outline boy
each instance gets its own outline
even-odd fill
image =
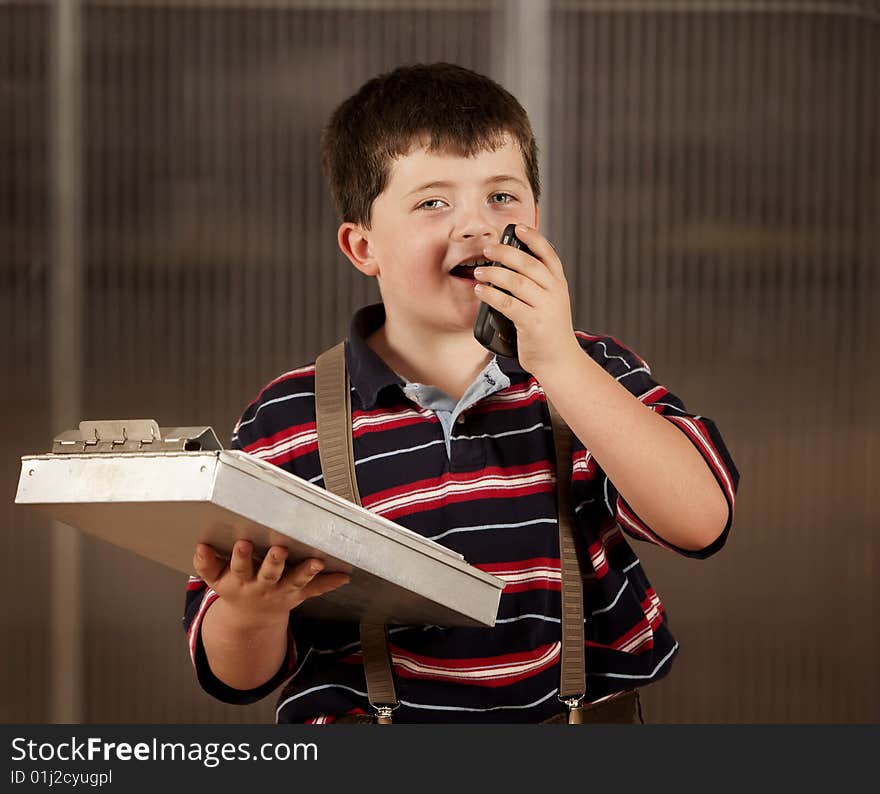
[[[563,264],[539,231],[537,149],[528,118],[516,99],[493,81],[458,66],[442,64],[407,66],[370,80],[334,112],[322,138],[323,161],[340,218],[338,245],[357,270],[378,280],[383,302],[357,311],[346,344],[358,486],[364,506],[461,553],[469,563],[506,580],[494,629],[393,626],[388,633],[398,705],[393,722],[542,722],[559,716],[560,558],[556,516],[555,453],[546,400],[551,400],[573,433],[571,500],[583,579],[588,703],[625,693],[667,675],[678,647],[667,626],[665,612],[623,533],[693,557],[706,557],[722,548],[731,524],[738,473],[712,420],[687,414],[680,400],[653,381],[646,363],[613,338],[574,330]],[[331,722],[373,712],[368,701],[357,625],[309,622],[294,611],[302,601],[346,584],[345,574],[320,574],[321,562],[309,559],[285,571],[285,549],[274,546],[258,565],[248,541],[238,540],[228,566],[201,543],[196,549],[184,620],[198,680],[205,690],[225,702],[252,703],[287,681],[276,710],[278,722]],[[273,380],[244,412],[232,444],[323,487],[315,430],[313,362]],[[501,311],[517,325],[518,359],[495,356],[474,340],[473,327],[481,300]],[[497,242],[509,222],[534,256]],[[474,269],[475,261],[497,260],[511,268]]]

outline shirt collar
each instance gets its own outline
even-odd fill
[[[406,384],[366,342],[367,338],[385,323],[385,308],[383,302],[366,306],[356,311],[351,320],[349,335],[345,345],[346,364],[351,383],[359,394],[363,408],[371,411],[375,406],[382,390],[389,387],[403,388]],[[499,367],[507,376],[528,374],[520,367],[517,359],[498,355],[496,359]]]

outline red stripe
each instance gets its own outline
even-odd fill
[[[659,385],[648,391],[646,394],[652,395],[647,399],[642,399],[645,395],[640,396],[639,399],[646,405],[650,406],[669,394],[669,390],[664,387]],[[668,406],[663,405],[658,407],[659,410],[655,412],[662,414]]]
[[[280,375],[263,387],[254,399],[249,403],[249,407],[260,401],[265,393],[274,386],[287,381],[291,381],[301,379],[310,379],[314,380],[315,369],[315,365],[311,364],[302,368]]]
[[[503,595],[539,590],[554,592],[561,592],[561,582],[559,579],[541,578],[536,578],[527,581],[519,582],[506,582]]]
[[[537,570],[530,574],[534,577],[524,581],[509,581],[505,580],[504,595],[535,590],[561,591],[561,580],[555,577],[551,578],[549,573],[559,573],[561,563],[559,558],[550,558],[542,557],[510,562],[474,564],[475,567],[486,572],[503,578],[504,574],[513,575],[527,573],[528,569],[535,568],[549,569],[547,574]]]
[[[243,447],[244,451],[251,452],[262,447],[272,447],[283,441],[295,438],[298,435],[305,433],[316,433],[316,423],[312,421],[302,424],[288,426],[270,436],[262,437]]]
[[[378,509],[374,511],[391,521],[415,512],[426,512],[442,508],[447,505],[475,501],[480,501],[493,498],[504,499],[509,499],[547,492],[553,490],[553,483],[537,483],[504,488],[497,487],[493,488],[481,487],[470,491],[449,493],[432,498],[428,498],[402,505],[392,509]],[[369,509],[373,509],[373,499],[364,499],[362,504]]]
[[[488,477],[504,473],[511,476],[547,472],[546,462],[524,466],[506,468],[488,467],[478,471],[461,474],[447,473],[438,478],[431,478],[381,491],[362,498],[363,506],[391,520],[413,513],[441,508],[445,505],[496,498],[507,499],[553,491],[554,483],[549,479],[539,482],[488,486],[478,481]],[[473,486],[469,489],[431,495],[417,493],[439,490],[448,483],[458,483]],[[395,500],[404,497],[413,499],[407,503],[385,508],[383,502]]]
[[[474,471],[457,474],[449,472],[439,477],[427,478],[376,492],[369,497],[372,502],[384,501],[423,490],[438,488],[447,483],[454,482],[465,484],[476,482],[490,476],[511,477],[545,472],[549,472],[546,460],[522,466],[502,467],[493,466]]]
[[[558,663],[559,653],[550,653],[554,645],[548,644],[522,652],[485,657],[451,659],[414,654],[397,646],[389,646],[393,661],[393,674],[398,677],[414,680],[424,680],[454,682],[458,685],[495,688],[509,685],[536,675]],[[504,674],[491,668],[522,664],[536,663],[544,656],[548,657],[544,662],[528,669]],[[363,664],[363,653],[357,652],[340,661],[349,664]],[[426,667],[441,668],[431,671],[410,669],[404,662]],[[485,669],[471,670],[476,667]]]
[[[666,417],[671,421],[690,438],[702,440],[722,466],[717,465],[712,457],[707,455],[699,442],[695,445],[700,453],[718,479],[732,509],[735,499],[735,495],[732,491],[733,480],[730,473],[723,464],[723,458],[713,443],[703,423],[692,417]],[[682,421],[675,421],[686,418],[694,423],[700,431],[698,435],[694,433],[689,425]]]
[[[572,482],[586,482],[595,480],[598,475],[598,465],[595,458],[590,455],[590,459],[583,468],[583,463],[587,455],[587,451],[584,447],[573,453],[572,468]],[[582,468],[576,469],[579,463]]]
[[[640,534],[624,521],[621,522],[621,526],[627,529],[633,534],[641,539],[649,541],[657,545],[671,550],[675,550],[675,546],[666,541],[658,535],[636,515],[632,509],[618,493],[617,503],[616,505],[619,516],[623,516],[642,530],[645,534]]]
[[[352,416],[353,426],[360,420],[384,416],[388,417],[381,422],[373,422],[353,429],[353,437],[357,438],[366,434],[403,428],[411,425],[424,423],[431,424],[439,424],[439,420],[435,413],[431,412],[430,415],[414,414],[412,409],[394,414],[388,414],[386,410],[364,411],[354,410]]]
[[[541,388],[539,387],[528,393],[534,387],[534,379],[519,385],[515,388],[523,392],[521,396],[510,398],[515,392],[513,387],[503,390],[480,402],[474,408],[467,410],[467,414],[473,416],[522,408],[537,402],[546,402],[546,398]],[[506,399],[502,400],[496,398],[500,395],[505,395]]]

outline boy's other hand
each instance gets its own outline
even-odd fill
[[[241,618],[243,627],[255,627],[286,622],[290,611],[307,599],[324,594],[350,582],[350,576],[342,573],[320,574],[324,566],[319,559],[309,558],[290,568],[284,568],[288,552],[283,546],[271,546],[260,565],[253,555],[253,544],[246,540],[239,540],[234,543],[232,554],[228,562],[217,555],[212,546],[200,543],[196,545],[193,563],[196,574],[224,600]]]
[[[562,263],[551,243],[534,229],[517,224],[516,235],[534,255],[503,243],[488,244],[483,251],[487,258],[505,264],[509,269],[498,267],[482,267],[476,269],[474,275],[478,282],[475,291],[479,299],[501,312],[513,322],[517,331],[518,360],[521,366],[541,381],[542,374],[572,356],[582,354],[572,323],[570,297]],[[509,291],[510,295],[503,293],[501,289]]]

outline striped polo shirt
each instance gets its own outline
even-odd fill
[[[351,381],[353,443],[358,487],[364,507],[458,552],[470,564],[505,581],[495,627],[391,626],[389,642],[398,701],[394,722],[538,723],[564,710],[558,698],[561,639],[560,559],[556,505],[555,450],[550,416],[542,386],[512,358],[495,356],[458,401],[431,385],[408,383],[368,346],[366,339],[385,322],[383,303],[361,308],[353,317],[344,352]],[[679,398],[654,381],[648,364],[613,337],[576,330],[581,349],[642,402],[677,427],[704,457],[728,500],[729,514],[723,533],[708,547],[694,552],[678,548],[658,537],[625,501],[581,441],[573,436],[571,499],[574,510],[574,528],[583,577],[587,702],[647,684],[667,675],[679,647],[667,625],[666,612],[630,544],[631,538],[657,544],[689,557],[705,558],[722,548],[731,525],[738,472],[713,421],[688,412]],[[187,586],[184,625],[197,678],[206,692],[227,703],[252,703],[282,686],[276,717],[280,723],[331,722],[344,714],[370,713],[357,625],[309,620],[291,611],[288,654],[274,678],[250,692],[232,689],[213,676],[200,637],[201,618],[217,595],[201,580],[192,576]],[[244,412],[235,429],[232,445],[311,482],[323,487],[315,423],[314,362],[270,381]]]

